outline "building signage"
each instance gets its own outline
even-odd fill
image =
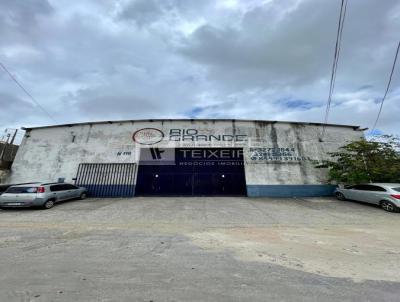
[[[197,142],[213,142],[217,141],[222,142],[243,142],[247,141],[248,136],[243,134],[229,134],[225,133],[207,134],[202,134],[199,130],[195,129],[170,129],[168,135],[167,139],[170,141]],[[165,137],[164,133],[160,130],[155,128],[144,128],[136,131],[133,135],[133,140],[139,144],[148,145],[152,145],[161,142]]]
[[[243,160],[243,149],[178,149],[177,154],[178,152],[178,157],[187,161],[200,160]]]
[[[170,129],[169,134],[169,141],[204,141],[206,142],[211,141],[219,141],[228,142],[232,141],[237,142],[243,142],[247,140],[247,135],[239,134],[228,134],[224,133],[220,134],[204,134],[200,133],[198,129]]]
[[[310,160],[310,157],[301,156],[296,152],[295,148],[281,147],[277,147],[273,148],[249,148],[250,154],[250,158],[252,161],[275,162],[297,162],[301,161]]]
[[[150,145],[155,144],[163,140],[164,136],[164,134],[161,130],[154,128],[142,128],[144,129],[137,130],[133,135],[133,140],[138,143],[144,145]]]
[[[176,164],[182,166],[238,166],[243,165],[243,149],[232,149],[228,148],[220,149],[188,149],[180,148],[176,150],[176,157],[175,155]]]
[[[212,148],[204,149],[182,148],[161,148],[154,147],[150,148],[141,148],[140,163],[142,165],[169,165],[192,166],[218,166],[224,165],[228,166],[239,165],[243,165],[243,150],[241,149],[228,148],[220,149]]]

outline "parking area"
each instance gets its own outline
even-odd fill
[[[20,209],[0,210],[0,301],[268,301],[397,301],[400,294],[400,214],[385,212],[374,206],[328,198],[281,199],[258,198],[254,199],[221,197],[159,198],[153,197],[125,199],[91,199],[61,203],[50,210]]]

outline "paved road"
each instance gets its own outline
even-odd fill
[[[0,210],[0,301],[236,301],[399,301],[400,293],[400,231],[400,214],[386,213],[375,207],[352,202],[341,202],[330,199],[259,199],[237,198],[137,198],[133,199],[93,199],[63,203],[50,210]]]

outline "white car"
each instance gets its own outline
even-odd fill
[[[386,211],[393,212],[400,212],[400,184],[396,183],[368,183],[366,184],[361,184],[350,186],[343,188],[337,188],[335,193],[336,197],[340,200],[346,200],[346,199],[364,202],[378,205]]]
[[[55,203],[66,200],[75,199],[85,199],[87,195],[87,191],[85,188],[66,183],[31,183],[11,186],[0,196],[0,208],[13,207],[31,207],[40,206],[49,209],[53,207]]]

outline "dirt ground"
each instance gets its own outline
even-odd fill
[[[286,199],[214,198],[188,198],[91,199],[61,203],[51,210],[20,209],[14,210],[0,210],[0,301],[254,301],[264,301],[268,298],[283,301],[397,301],[400,294],[400,214],[385,212],[374,206],[328,198]]]

